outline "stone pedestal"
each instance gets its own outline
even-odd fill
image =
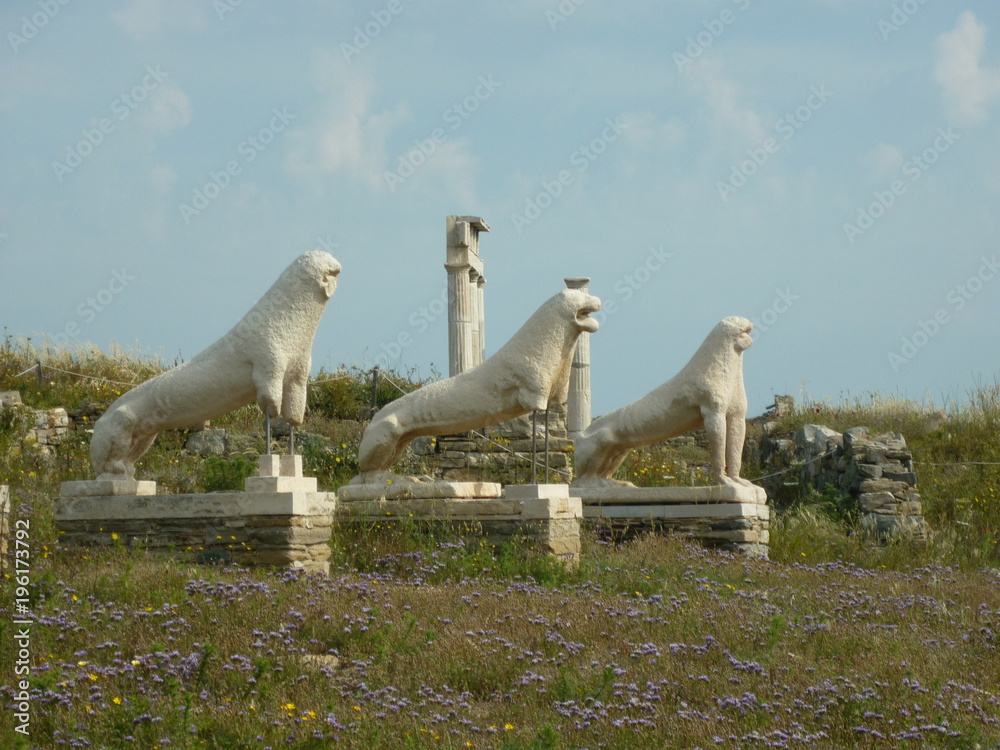
[[[64,483],[55,505],[55,520],[62,544],[78,546],[116,545],[139,546],[155,552],[181,554],[196,562],[278,566],[328,574],[332,525],[337,500],[334,494],[316,492],[316,479],[301,476],[301,456],[261,456],[260,468],[270,475],[247,478],[244,491],[181,495],[155,495],[155,482],[137,482],[136,492],[125,493],[125,483],[78,482]]]
[[[532,541],[536,547],[554,555],[568,566],[574,568],[579,564],[581,548],[580,541],[580,528],[583,517],[582,500],[565,484],[539,484],[535,485],[508,485],[504,491],[504,499],[521,503],[521,534]]]
[[[96,497],[119,496],[151,496],[156,495],[156,482],[130,479],[114,480],[94,480],[63,482],[60,487],[60,495],[67,497]]]
[[[580,550],[579,528],[583,510],[578,497],[570,497],[568,485],[535,485],[509,486],[502,491],[499,484],[478,482],[437,482],[417,483],[400,482],[389,484],[348,485],[340,489],[338,500],[338,522],[409,522],[421,524],[442,523],[461,531],[472,531],[496,545],[514,539],[523,541],[530,547],[553,555],[571,567],[578,565]]]
[[[739,551],[767,558],[770,514],[762,488],[720,486],[700,487],[574,487],[570,490],[582,500],[584,518],[610,528],[613,532],[628,536],[644,530],[665,529],[691,534],[707,546]]]

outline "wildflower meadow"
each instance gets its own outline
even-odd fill
[[[622,542],[596,526],[584,528],[582,563],[573,571],[511,542],[494,550],[472,533],[399,523],[334,528],[331,575],[198,564],[186,555],[160,556],[120,542],[94,550],[63,546],[51,516],[60,481],[89,478],[88,432],[78,428],[51,452],[27,441],[18,410],[0,410],[0,484],[10,485],[13,504],[0,592],[0,746],[6,748],[496,748],[506,750],[593,748],[1000,748],[1000,503],[997,499],[1000,416],[995,390],[983,387],[936,432],[921,432],[921,407],[875,400],[841,405],[812,404],[780,417],[790,429],[812,420],[840,429],[861,424],[904,432],[914,451],[931,536],[923,547],[865,539],[829,498],[806,493],[775,513],[769,560],[709,550],[679,536],[650,534]],[[47,351],[8,339],[0,349],[0,391],[17,390],[31,408],[106,406],[122,390],[167,366],[154,357],[122,352]],[[362,375],[345,370],[323,374],[330,388],[314,395],[302,453],[324,489],[334,489],[353,476],[367,396]],[[224,491],[243,481],[246,457],[260,451],[259,414],[248,408],[225,418],[244,451],[211,461],[186,453],[182,434],[163,434],[138,467],[165,492]],[[639,483],[702,483],[698,451],[657,447],[634,453],[622,470]],[[17,376],[44,358],[43,377]]]

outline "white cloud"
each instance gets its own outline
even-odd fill
[[[126,35],[135,40],[140,41],[148,39],[163,29],[173,28],[197,32],[204,31],[206,27],[206,15],[203,8],[191,0],[132,0],[121,9],[111,14],[112,19]]]
[[[294,174],[309,179],[316,179],[340,172],[346,172],[377,190],[385,187],[383,176],[387,161],[386,143],[395,127],[411,118],[404,103],[399,103],[395,108],[374,112],[372,102],[375,89],[374,81],[356,64],[351,66],[338,54],[323,53],[317,56],[316,66],[320,92],[328,99],[323,113],[305,124],[290,131],[286,139],[290,145],[286,161],[287,168]]]
[[[174,169],[170,165],[158,164],[152,167],[149,174],[149,181],[156,195],[161,196],[166,196],[170,191],[178,176]]]
[[[767,131],[761,122],[760,116],[750,107],[742,104],[743,93],[737,83],[727,78],[724,73],[724,66],[721,60],[703,57],[695,63],[685,77],[693,91],[702,96],[706,105],[709,122],[717,135],[722,133],[738,137],[742,146],[759,144],[767,137]]]
[[[672,117],[664,122],[660,122],[650,113],[639,114],[635,113],[625,113],[620,118],[624,131],[624,139],[638,150],[655,149],[668,149],[680,144],[686,135],[682,121],[676,117]]]
[[[880,144],[869,152],[860,156],[859,160],[869,173],[870,178],[877,180],[886,179],[893,176],[898,176],[899,171],[902,167],[905,158],[902,149],[896,146],[885,144]]]
[[[151,94],[149,102],[145,105],[140,115],[141,121],[146,128],[154,133],[167,133],[171,131],[188,125],[192,117],[192,106],[189,98],[181,88],[175,85],[164,84]]]
[[[979,124],[985,121],[987,114],[987,106],[1000,95],[1000,68],[983,68],[981,64],[984,52],[987,27],[969,10],[960,15],[955,29],[939,36],[937,42],[938,54],[935,70],[935,78],[940,86],[950,116],[961,124]]]
[[[414,170],[412,175],[395,186],[400,190],[408,188],[425,189],[431,184],[435,192],[454,198],[458,205],[475,206],[479,204],[474,187],[474,174],[478,159],[470,152],[469,143],[465,138],[440,142],[432,154]],[[414,153],[414,148],[410,148],[407,152],[396,157],[389,165],[389,169],[398,169],[399,161]],[[383,180],[382,188],[388,187],[388,181]]]

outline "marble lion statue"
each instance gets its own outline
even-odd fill
[[[546,301],[500,350],[477,366],[456,376],[427,385],[388,404],[377,413],[365,431],[359,450],[360,475],[351,482],[355,484],[374,481],[398,460],[406,446],[416,437],[459,433],[485,427],[566,401],[573,356],[577,340],[581,332],[595,332],[599,323],[589,315],[601,309],[600,299],[578,290],[565,289]]]
[[[577,437],[575,442],[577,486],[634,486],[628,483],[611,478],[631,449],[671,438],[700,427],[705,426],[710,450],[712,479],[719,485],[755,487],[739,476],[746,428],[747,401],[743,378],[743,352],[751,346],[752,323],[745,318],[733,316],[726,318],[716,325],[688,363],[677,375],[645,396],[597,419]]]
[[[292,425],[302,424],[306,406],[306,388],[311,366],[311,351],[316,331],[327,302],[335,292],[341,265],[328,253],[316,250],[301,254],[234,328],[192,359],[139,385],[118,398],[95,424],[90,452],[97,479],[133,479],[135,462],[146,453],[159,433],[209,420],[256,401],[269,417],[281,416]]]

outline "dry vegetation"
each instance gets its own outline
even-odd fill
[[[790,428],[810,420],[842,429],[860,424],[904,432],[918,460],[925,511],[936,533],[925,550],[864,540],[819,497],[805,498],[774,523],[771,562],[707,551],[674,537],[645,537],[616,547],[594,529],[585,533],[583,563],[574,573],[516,547],[488,550],[472,535],[432,533],[409,526],[337,529],[331,577],[193,566],[122,547],[88,551],[62,550],[51,520],[51,500],[60,480],[87,477],[87,432],[77,431],[50,457],[27,442],[10,412],[0,422],[0,482],[12,485],[16,517],[31,520],[32,736],[14,734],[13,580],[7,575],[0,586],[0,743],[3,747],[186,748],[693,748],[801,747],[806,748],[1000,748],[1000,571],[996,467],[931,465],[997,461],[997,391],[982,387],[974,404],[954,412],[940,432],[918,432],[919,409],[893,404],[813,405],[785,417]],[[163,366],[154,359],[96,352],[41,352],[9,340],[0,351],[0,390],[18,389],[35,408],[110,402],[121,386],[57,373],[55,367],[128,383],[147,377]],[[356,417],[368,400],[342,383],[341,394],[313,404],[313,429],[336,447],[323,453],[330,485],[349,472],[358,428],[333,417]],[[166,435],[140,466],[170,491],[202,491],[214,466],[181,451],[181,437]],[[626,470],[654,481],[697,481],[698,457],[652,449],[634,456]],[[224,427],[256,431],[257,415],[250,410],[230,416]],[[43,355],[49,379],[14,378]]]

